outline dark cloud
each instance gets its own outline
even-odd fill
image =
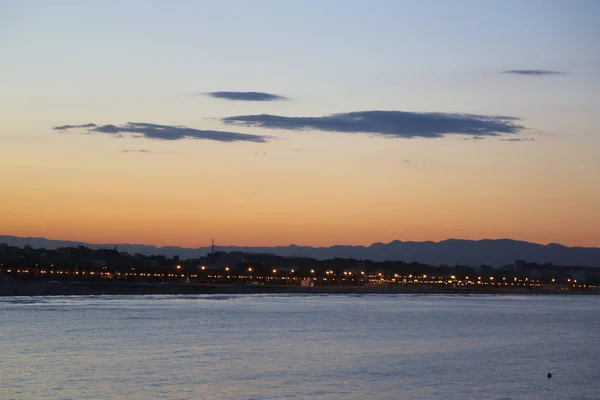
[[[507,139],[498,139],[501,141],[514,142],[531,141],[535,141],[535,139],[533,138],[511,138]]]
[[[527,76],[533,76],[556,75],[565,75],[565,73],[564,72],[548,70],[530,69],[532,70],[512,70],[502,71],[503,74],[509,74]]]
[[[262,92],[242,92],[220,91],[215,92],[210,92],[206,94],[211,97],[235,101],[284,101],[289,99],[283,96]]]
[[[159,140],[201,139],[223,142],[235,142],[242,141],[263,143],[268,141],[269,137],[260,135],[244,134],[234,132],[207,130],[201,130],[179,126],[164,125],[145,123],[128,122],[122,125],[113,125],[111,124],[99,126],[93,124],[56,127],[52,129],[66,130],[73,128],[90,128],[86,132],[107,134],[119,138],[126,136]]]
[[[121,152],[128,153],[149,153],[150,151],[145,149],[133,150],[126,150],[128,149],[124,150]]]
[[[87,123],[89,124],[77,125],[65,125],[61,126],[53,127],[54,130],[66,130],[74,128],[92,128],[97,126],[98,125],[91,123]]]
[[[524,127],[517,124],[518,118],[505,116],[491,116],[464,114],[438,113],[425,113],[394,111],[361,111],[357,112],[342,113],[319,117],[289,117],[265,114],[227,117],[221,120],[226,124],[250,127],[290,130],[311,130],[350,133],[365,133],[394,138],[439,138],[449,134],[468,135],[475,137],[494,136],[519,133]]]

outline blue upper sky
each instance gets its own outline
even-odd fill
[[[0,6],[2,100],[36,96],[67,97],[85,99],[93,90],[94,98],[107,98],[118,93],[122,100],[168,94],[218,90],[279,92],[303,102],[302,108],[323,112],[370,108],[398,108],[415,110],[456,111],[495,106],[504,109],[510,108],[508,103],[539,99],[562,104],[567,99],[547,97],[558,90],[583,105],[593,102],[591,87],[599,87],[600,38],[600,3],[594,0],[572,1],[535,0],[521,1],[292,1],[74,1],[4,1]],[[567,89],[563,80],[544,81],[542,89],[516,99],[514,90],[539,83],[498,75],[499,70],[538,69],[564,71],[571,77]]]

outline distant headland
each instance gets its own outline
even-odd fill
[[[524,260],[532,263],[589,267],[600,267],[600,248],[586,247],[569,247],[558,244],[545,245],[509,239],[495,239],[473,240],[450,239],[438,242],[404,242],[396,240],[389,243],[375,243],[369,246],[338,245],[327,247],[295,246],[257,247],[217,246],[218,251],[271,254],[284,257],[306,257],[322,260],[336,258],[351,258],[359,260],[416,262],[439,266],[444,265],[464,265],[473,266],[486,265],[497,267],[513,264],[515,260]],[[10,246],[55,249],[62,247],[71,247],[84,246],[92,249],[109,248],[116,248],[121,252],[146,255],[160,255],[168,257],[177,256],[181,259],[191,259],[205,256],[212,251],[211,246],[188,248],[171,246],[163,247],[139,244],[121,244],[117,243],[95,244],[73,241],[54,240],[36,237],[0,236],[0,242]]]

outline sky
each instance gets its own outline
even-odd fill
[[[243,246],[369,244],[374,242],[506,238],[542,243],[600,247],[600,25],[600,2],[593,0],[492,0],[364,1],[344,0],[86,1],[0,1],[0,234],[101,243],[136,243],[192,247],[205,246],[215,237],[218,244]]]

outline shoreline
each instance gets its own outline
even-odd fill
[[[10,285],[1,285],[0,292],[0,297],[13,296],[70,296],[93,295],[179,295],[224,294],[459,294],[532,295],[540,294],[547,295],[598,295],[597,291],[590,290],[582,291],[571,290],[567,291],[554,291],[537,289],[517,288],[459,288],[453,287],[447,288],[423,286],[379,285],[353,286],[317,286],[313,287],[265,285],[257,286],[250,285],[206,284],[165,284],[85,282],[64,282],[58,283],[50,281],[15,281]]]

